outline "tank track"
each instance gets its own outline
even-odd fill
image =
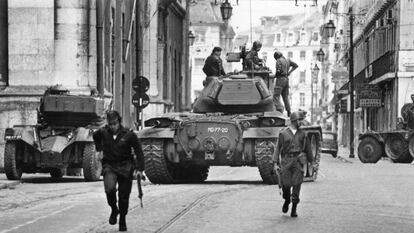
[[[274,164],[272,160],[272,156],[274,151],[275,146],[274,142],[272,142],[268,140],[259,140],[255,142],[255,152],[256,164],[258,168],[260,174],[264,183],[269,184],[277,184],[278,182],[277,176],[274,172]]]
[[[155,184],[167,184],[176,183],[168,167],[167,161],[164,155],[165,154],[164,149],[164,139],[160,139],[156,140],[152,139],[153,140],[142,140],[142,146],[144,155],[145,167],[145,172],[150,181]]]
[[[315,136],[317,141],[316,142],[316,146],[317,146],[316,150],[316,154],[312,156],[314,156],[314,161],[316,165],[316,168],[313,169],[313,171],[309,172],[309,168],[304,175],[304,181],[307,182],[311,182],[316,180],[318,175],[320,162],[322,141],[320,133],[311,133],[313,137],[314,136]],[[307,167],[311,166],[310,165],[309,162]]]

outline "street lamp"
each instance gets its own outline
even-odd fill
[[[349,64],[348,70],[349,76],[349,85],[350,107],[350,114],[349,116],[350,120],[349,137],[350,147],[350,151],[349,158],[355,158],[354,151],[354,96],[354,88],[355,90],[354,83],[354,53],[353,48],[354,50],[353,37],[353,26],[354,20],[356,15],[365,15],[363,14],[354,14],[351,6],[348,12],[340,15],[345,15],[349,17],[349,52],[348,50],[349,58],[348,60]],[[330,37],[334,35],[335,26],[332,20],[328,20],[330,21],[324,26],[328,33]]]
[[[190,46],[192,46],[193,45],[195,40],[195,36],[192,31],[189,31],[188,34],[188,41]]]
[[[320,69],[319,68],[316,63],[315,65],[312,69],[312,64],[311,67],[311,101],[311,121],[313,124],[314,120],[314,94],[313,85],[318,82],[318,77]]]
[[[321,62],[324,60],[325,54],[323,50],[322,49],[321,47],[320,50],[316,53],[317,59],[320,63]]]
[[[229,0],[227,0],[223,3],[222,3],[220,7],[222,18],[224,21],[229,20],[232,15],[232,9],[233,9],[231,5],[228,1]]]
[[[327,24],[324,25],[326,26],[324,26],[328,33],[329,38],[330,37],[333,37],[335,32],[336,27],[335,26],[333,22],[333,20],[329,20]]]

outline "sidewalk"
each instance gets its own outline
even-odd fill
[[[21,183],[20,180],[8,180],[5,174],[6,173],[0,173],[0,190],[3,189],[8,188],[12,188],[17,185]]]

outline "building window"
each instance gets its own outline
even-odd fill
[[[197,67],[203,67],[204,65],[205,59],[203,58],[195,58],[194,61],[194,66]]]
[[[288,33],[288,41],[289,43],[293,42],[294,37],[293,39],[293,33]]]
[[[195,33],[195,43],[205,43],[206,33],[205,31],[200,30],[196,30]]]
[[[312,40],[317,41],[318,39],[318,32],[313,32]]]
[[[305,32],[301,32],[300,35],[300,40],[302,43],[306,42],[306,33]]]
[[[293,52],[291,51],[290,50],[287,54],[287,57],[290,58],[288,59],[293,58]]]
[[[276,36],[276,40],[279,44],[281,41],[281,35],[279,32]]]
[[[303,107],[305,106],[305,93],[300,93],[300,106]]]
[[[300,59],[301,61],[305,61],[306,59],[306,51],[300,51]]]
[[[300,78],[299,82],[301,83],[305,83],[306,81],[306,71],[301,71],[300,74]]]

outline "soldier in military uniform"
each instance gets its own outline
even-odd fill
[[[136,134],[131,130],[122,126],[121,123],[121,117],[117,111],[107,111],[107,125],[101,128],[92,135],[96,146],[97,153],[103,152],[102,164],[103,168],[104,186],[108,204],[111,208],[111,212],[109,220],[109,224],[114,225],[117,221],[117,215],[120,214],[119,223],[119,231],[126,231],[127,227],[125,218],[128,212],[129,198],[132,186],[133,177],[134,170],[136,170],[137,179],[142,179],[144,168],[144,160],[141,146]],[[118,199],[119,209],[118,209],[116,196],[117,188],[118,183]],[[136,156],[135,161],[131,148],[133,149]]]
[[[298,68],[297,64],[288,58],[285,58],[281,52],[275,50],[274,56],[276,63],[276,79],[275,83],[273,100],[277,111],[283,112],[283,107],[281,103],[280,97],[282,97],[287,114],[289,117],[291,112],[289,100],[289,76],[292,72]]]
[[[225,75],[225,71],[224,71],[222,59],[220,58],[221,54],[222,48],[218,47],[214,47],[210,56],[208,56],[206,60],[203,68],[203,72],[205,73],[207,77],[206,78],[203,82],[203,86],[207,86],[213,79],[212,77],[216,77],[220,76]]]
[[[280,131],[278,140],[273,157],[273,161],[275,165],[275,170],[278,171],[281,178],[283,197],[285,201],[282,208],[282,213],[287,213],[289,209],[289,205],[292,201],[293,205],[291,211],[291,217],[297,217],[297,206],[300,200],[299,197],[301,186],[303,181],[304,173],[303,166],[308,161],[313,163],[312,153],[309,140],[305,134],[305,132],[299,128],[304,115],[299,112],[293,112],[290,117],[291,124],[286,128]]]
[[[414,129],[414,94],[412,94],[411,97],[412,103],[405,103],[401,109],[401,114],[404,120],[405,128],[408,129]]]
[[[262,44],[260,41],[254,41],[253,44],[252,48],[247,54],[245,58],[245,63],[246,69],[254,69],[256,70],[261,68],[262,66],[263,68],[263,60],[258,57],[258,52],[261,50]]]

